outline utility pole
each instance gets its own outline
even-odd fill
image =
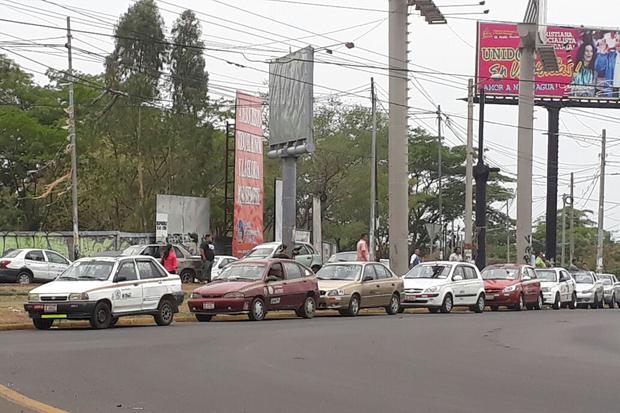
[[[570,196],[566,194],[563,194],[562,199],[563,203],[562,214],[562,231],[561,262],[561,267],[564,268],[566,263],[565,260],[566,238],[566,212],[567,200]],[[572,205],[572,200],[571,203]]]
[[[439,104],[437,108],[438,122],[438,202],[439,222],[441,229],[439,245],[440,247],[439,255],[439,259],[442,260],[444,255],[444,237],[443,214],[442,185],[442,141],[441,118],[441,108]]]
[[[470,262],[472,257],[472,237],[473,233],[472,229],[473,203],[473,150],[474,106],[474,83],[473,79],[469,79],[468,84],[468,120],[467,125],[466,170],[465,206],[464,227],[465,225],[464,253],[464,257],[467,262]]]
[[[571,265],[574,259],[575,259],[574,254],[574,219],[575,221],[574,214],[574,173],[571,173],[570,180],[570,201],[571,199],[570,208],[570,222],[569,226],[570,230],[569,236],[570,240],[569,255],[570,263]]]
[[[75,111],[74,92],[74,82],[72,64],[72,39],[70,23],[70,17],[67,17],[67,40],[66,47],[68,51],[68,59],[69,87],[69,106],[68,110],[69,120],[69,133],[71,152],[71,171],[72,193],[72,208],[73,230],[73,260],[78,259],[80,255],[79,248],[79,236],[78,213],[77,168],[76,133]]]
[[[408,29],[408,0],[389,0],[389,144],[388,148],[389,166],[389,231],[390,263],[395,273],[400,275],[406,273],[408,269],[409,187],[408,162],[408,125],[407,121],[408,103],[407,47]]]
[[[507,241],[507,254],[506,263],[510,263],[510,227],[509,204],[509,200],[507,200],[506,205],[506,221]]]
[[[600,181],[598,217],[598,232],[597,255],[596,268],[598,273],[602,273],[604,269],[604,216],[605,209],[604,205],[605,199],[605,180],[606,158],[606,130],[603,130],[602,136]]]
[[[376,261],[376,227],[377,185],[377,145],[376,141],[377,135],[376,110],[376,99],[374,78],[371,78],[371,89],[372,125],[371,152],[371,166],[370,201],[370,261]]]

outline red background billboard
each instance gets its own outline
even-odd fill
[[[233,235],[233,256],[240,257],[244,255],[252,248],[263,241],[263,211],[264,191],[263,168],[263,147],[262,112],[263,102],[260,98],[237,92],[236,101],[235,144],[235,175],[234,198]]]
[[[571,27],[549,26],[547,30],[547,42],[554,45],[558,58],[559,72],[544,72],[540,60],[536,59],[536,84],[535,91],[537,97],[607,99],[620,97],[620,31]],[[488,95],[518,96],[519,82],[520,41],[516,24],[498,23],[479,23],[478,29],[477,68],[477,75],[479,83]],[[502,80],[496,81],[489,78],[496,74],[502,75]]]

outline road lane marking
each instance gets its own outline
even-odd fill
[[[0,397],[1,397],[13,403],[25,408],[29,409],[38,413],[69,413],[69,412],[46,404],[30,398],[22,394],[0,384]]]

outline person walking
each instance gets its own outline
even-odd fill
[[[289,259],[291,258],[288,253],[288,248],[286,244],[282,244],[277,252],[273,257],[274,258],[285,259]]]
[[[412,268],[416,266],[422,262],[420,249],[418,248],[416,248],[411,256],[410,261],[410,268]]]
[[[463,257],[461,253],[460,247],[456,247],[453,251],[449,258],[449,261],[454,262],[461,262],[463,261]]]
[[[539,252],[535,261],[535,267],[538,268],[547,268],[547,265],[545,261],[545,257],[543,252]]]
[[[206,234],[202,243],[200,247],[200,253],[202,261],[202,265],[200,281],[208,283],[212,282],[211,281],[211,274],[214,260],[215,256],[213,241],[211,234]]]
[[[360,261],[365,262],[369,261],[368,235],[369,234],[362,234],[357,244],[357,261]]]
[[[167,243],[167,245],[165,246],[161,261],[162,264],[167,271],[171,274],[176,274],[178,269],[178,261],[173,247],[171,243]]]

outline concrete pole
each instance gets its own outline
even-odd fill
[[[557,224],[558,172],[559,150],[559,124],[560,106],[547,106],[548,114],[548,145],[547,168],[547,188],[546,211],[546,237],[545,248],[546,258],[553,263],[557,263]]]
[[[408,230],[409,212],[408,203],[409,193],[408,156],[407,91],[407,40],[408,0],[389,0],[389,146],[388,151],[389,173],[389,229],[390,263],[395,273],[399,275],[405,274],[408,269]]]
[[[530,263],[533,252],[531,248],[532,234],[532,192],[533,146],[534,91],[535,59],[535,39],[537,35],[537,24],[519,24],[518,28],[521,39],[520,52],[521,52],[520,67],[519,97],[518,138],[517,183],[517,229],[516,233],[517,249],[517,262],[523,262]]]
[[[474,108],[474,84],[473,79],[469,79],[468,84],[468,111],[467,134],[466,175],[465,208],[464,224],[465,228],[464,249],[464,257],[466,262],[470,262],[472,258],[472,241],[473,231],[472,229],[473,223],[473,154]]]
[[[292,251],[294,244],[294,233],[296,225],[296,176],[297,158],[292,156],[282,158],[282,175],[283,179],[282,202],[282,243],[288,246],[290,251]]]
[[[574,253],[574,220],[575,222],[574,213],[574,173],[571,173],[570,180],[570,209],[569,240],[570,245],[569,248],[569,260],[570,258],[569,266],[575,258]]]
[[[561,260],[561,267],[565,269],[566,261],[565,263],[566,231],[566,199],[567,195],[565,193],[562,198],[563,202],[562,217],[562,233]]]
[[[68,71],[70,76],[69,87],[69,127],[71,151],[71,171],[72,193],[73,238],[73,244],[72,259],[76,260],[80,257],[79,246],[79,234],[78,211],[77,166],[76,133],[75,113],[74,90],[74,82],[72,64],[72,39],[70,23],[70,17],[67,17],[67,41],[66,46],[68,50]]]
[[[507,200],[506,205],[506,221],[507,241],[507,253],[506,251],[507,256],[506,263],[510,263],[510,227],[509,204],[509,200]]]
[[[438,118],[438,202],[439,222],[441,229],[439,243],[439,259],[443,261],[445,247],[444,242],[444,236],[445,232],[444,229],[443,210],[442,177],[442,142],[441,119],[441,108],[438,104],[437,112]]]
[[[316,252],[322,256],[322,250],[323,252],[322,243],[322,219],[321,200],[319,195],[314,195],[313,198],[313,245]]]
[[[602,138],[600,182],[598,217],[598,231],[597,254],[596,268],[598,273],[602,273],[604,269],[604,217],[605,209],[604,205],[605,199],[605,181],[606,159],[606,130],[603,130]]]
[[[377,197],[376,193],[377,187],[377,145],[376,141],[377,137],[376,108],[376,100],[374,78],[371,78],[372,120],[371,156],[371,171],[370,194],[370,229],[369,238],[370,244],[369,249],[370,261],[376,261],[376,209]]]

